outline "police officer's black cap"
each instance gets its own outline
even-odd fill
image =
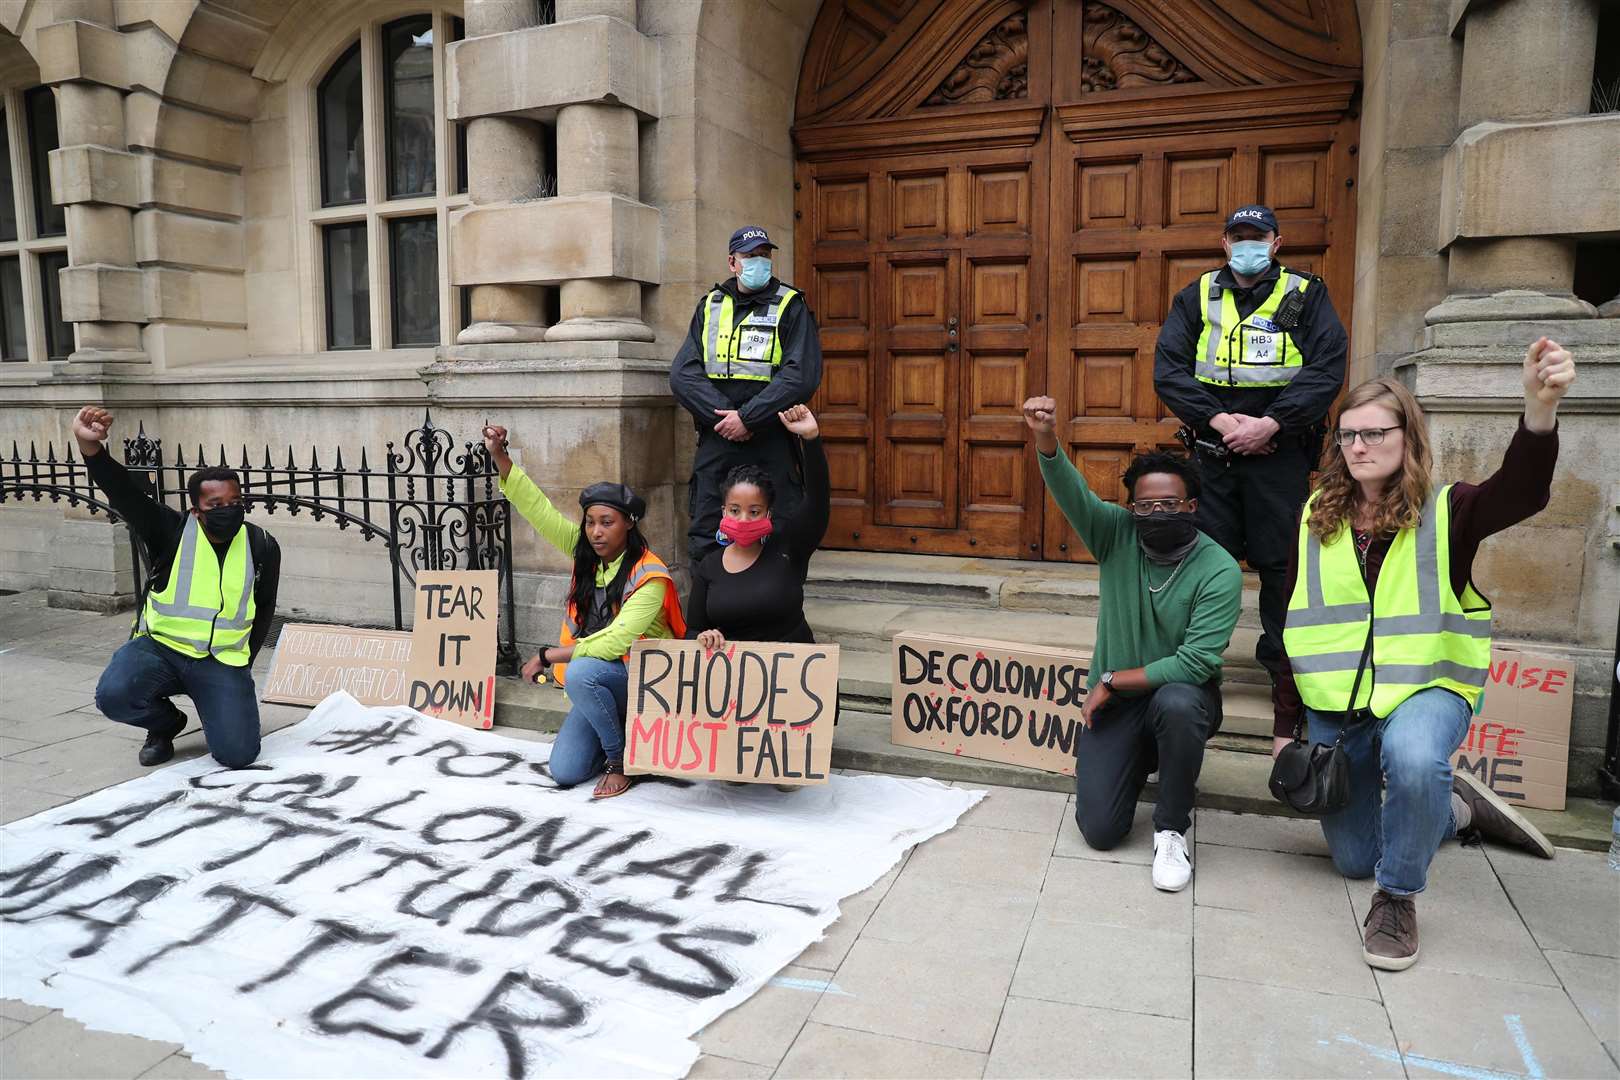
[[[1228,232],[1240,225],[1248,225],[1275,234],[1279,231],[1276,217],[1271,209],[1263,205],[1252,204],[1237,208],[1229,218],[1223,231]]]
[[[763,248],[773,249],[777,246],[770,241],[767,233],[763,228],[751,225],[744,225],[732,234],[727,254],[746,253]]]
[[[579,501],[582,508],[587,509],[592,506],[608,506],[626,514],[634,522],[641,520],[646,514],[646,501],[633,492],[632,488],[620,483],[602,481],[591,485],[581,492]]]

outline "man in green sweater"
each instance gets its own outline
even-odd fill
[[[1034,433],[1041,473],[1056,503],[1099,564],[1100,614],[1077,747],[1076,819],[1087,845],[1102,851],[1116,846],[1131,829],[1135,805],[1150,771],[1159,771],[1159,800],[1154,812],[1154,886],[1176,892],[1188,885],[1192,870],[1186,839],[1206,741],[1220,728],[1222,658],[1239,616],[1242,583],[1240,569],[1230,554],[1193,525],[1200,485],[1196,467],[1184,458],[1159,451],[1136,456],[1123,477],[1128,501],[1124,507],[1108,504],[1091,491],[1067,455],[1059,452],[1053,397],[1034,397],[1023,404],[1025,420]]]

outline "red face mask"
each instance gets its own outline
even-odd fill
[[[773,532],[773,521],[768,517],[751,520],[745,520],[740,518],[722,517],[719,527],[719,533],[734,543],[746,546],[761,542]]]

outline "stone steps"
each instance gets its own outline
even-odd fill
[[[986,639],[1088,650],[1095,645],[1096,621],[1094,617],[1033,611],[825,599],[805,599],[805,613],[819,640],[838,643],[847,650],[888,651],[894,636],[903,631],[926,632],[967,632]],[[1239,625],[1226,652],[1224,677],[1227,682],[1266,684],[1268,676],[1253,658],[1260,630]]]
[[[805,590],[807,598],[956,607],[987,608],[1094,617],[1098,614],[1099,593],[1098,568],[1092,564],[1073,564],[943,556],[834,551],[817,552]],[[1258,628],[1258,578],[1246,572],[1240,626]]]

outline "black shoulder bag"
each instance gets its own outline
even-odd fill
[[[1337,812],[1345,806],[1349,799],[1350,775],[1348,756],[1342,744],[1346,734],[1351,728],[1355,702],[1372,647],[1373,639],[1370,627],[1337,739],[1332,745],[1311,744],[1304,739],[1304,709],[1294,728],[1294,741],[1278,752],[1269,780],[1269,788],[1274,797],[1302,815],[1323,816]]]

